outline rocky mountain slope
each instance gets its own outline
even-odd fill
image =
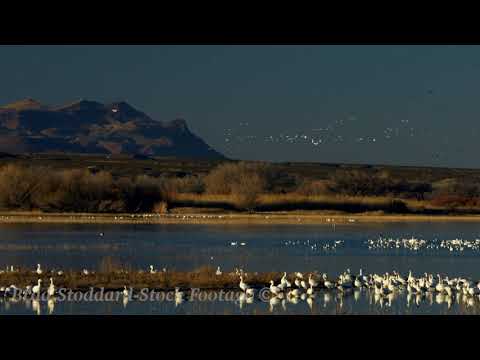
[[[211,148],[201,139],[190,131],[184,119],[178,119],[168,122],[162,122],[154,120],[144,113],[123,102],[104,104],[93,101],[81,100],[67,105],[56,107],[46,106],[32,99],[26,99],[0,107],[0,152],[15,153],[42,153],[49,152],[113,154],[136,154],[148,156],[163,156],[183,158],[195,158],[220,159],[224,156]]]

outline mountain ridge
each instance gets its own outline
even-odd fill
[[[74,153],[135,154],[150,156],[166,156],[215,159],[225,158],[222,154],[213,149],[200,138],[189,130],[187,123],[184,119],[176,119],[169,121],[157,121],[124,101],[119,101],[106,104],[94,101],[83,99],[67,104],[53,107],[44,105],[35,99],[27,98],[0,107],[0,151],[16,154],[23,153],[66,152]]]

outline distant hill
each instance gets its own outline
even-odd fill
[[[12,154],[35,153],[56,153],[61,152],[74,153],[125,154],[149,156],[165,156],[183,158],[223,159],[223,155],[208,146],[205,142],[190,131],[185,120],[179,119],[168,122],[155,121],[147,115],[125,102],[106,104],[93,101],[81,100],[67,105],[56,107],[46,106],[33,99],[26,99],[0,107],[0,151]]]

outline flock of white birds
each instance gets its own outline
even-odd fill
[[[422,250],[441,251],[456,252],[460,253],[468,251],[476,252],[480,251],[480,239],[469,240],[456,238],[457,239],[446,240],[432,239],[434,240],[419,239],[414,237],[408,238],[392,238],[380,237],[376,239],[370,239],[365,242],[369,250],[403,249],[407,250],[416,251]]]
[[[271,312],[277,304],[282,304],[285,310],[286,303],[296,304],[302,299],[312,308],[316,294],[322,292],[325,304],[330,301],[332,292],[336,292],[341,308],[343,304],[343,297],[353,294],[357,302],[363,290],[370,296],[370,302],[374,299],[376,304],[383,306],[391,306],[393,301],[401,295],[406,295],[408,308],[413,301],[418,306],[425,301],[432,305],[434,298],[437,304],[447,303],[449,310],[454,300],[459,304],[462,303],[469,307],[474,306],[480,302],[480,281],[475,281],[462,277],[450,278],[446,276],[425,273],[421,276],[415,277],[411,271],[404,277],[397,271],[381,274],[363,274],[362,270],[354,276],[348,268],[335,279],[330,279],[326,273],[321,274],[311,273],[307,277],[298,272],[293,275],[293,282],[289,281],[286,272],[277,285],[272,279],[268,288],[268,296]],[[259,296],[263,299],[265,295],[264,290],[257,290],[245,283],[243,276],[240,276],[239,288],[245,295],[240,297],[240,304],[252,302],[256,291],[260,292]]]
[[[332,294],[336,294],[337,305],[343,307],[343,298],[352,294],[356,302],[364,292],[370,299],[370,303],[374,302],[382,307],[391,307],[393,301],[402,296],[406,296],[408,308],[414,302],[418,307],[423,301],[432,305],[434,301],[438,304],[446,303],[450,309],[454,301],[458,304],[464,304],[468,307],[472,307],[480,303],[480,282],[464,277],[451,277],[439,274],[430,274],[426,273],[415,277],[411,270],[405,276],[396,271],[382,274],[373,273],[365,274],[361,268],[358,274],[354,274],[348,269],[335,278],[330,278],[327,273],[310,272],[304,274],[300,272],[289,274],[285,272],[277,284],[273,279],[267,284],[251,286],[246,282],[250,275],[241,268],[227,274],[239,279],[238,285],[240,292],[237,302],[240,308],[257,300],[268,303],[272,312],[276,306],[281,304],[285,310],[287,303],[296,304],[304,300],[312,310],[316,295],[322,295],[325,305],[332,300]],[[11,295],[16,294],[26,298],[26,295],[33,295],[26,302],[36,313],[40,313],[40,304],[38,295],[47,293],[48,311],[52,314],[58,292],[53,281],[53,276],[63,276],[63,270],[45,272],[39,263],[34,271],[38,276],[49,275],[50,282],[46,288],[42,288],[42,279],[38,279],[37,283],[20,288],[13,284],[7,287],[0,287],[0,302],[19,301]],[[177,287],[175,291],[175,306],[181,305],[187,297],[187,292],[182,291]],[[123,290],[123,306],[127,305],[131,295],[130,290],[125,286]],[[12,266],[8,266],[2,273],[19,271]],[[146,272],[153,274],[157,272],[152,264]],[[81,275],[86,276],[94,273],[83,268]],[[222,276],[222,270],[217,266],[216,276]],[[167,272],[166,267],[159,271]]]
[[[469,240],[465,239],[424,239],[413,237],[406,238],[400,237],[381,237],[366,240],[360,245],[364,245],[366,249],[370,251],[405,250],[413,252],[424,251],[443,251],[453,253],[476,252],[480,252],[480,239]],[[286,240],[282,242],[282,246],[289,247],[304,248],[312,252],[333,252],[345,248],[346,244],[344,240],[323,239],[319,240],[311,240]]]

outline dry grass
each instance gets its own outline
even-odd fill
[[[379,212],[394,214],[409,214],[440,215],[455,214],[459,215],[480,214],[480,206],[474,206],[470,203],[459,203],[452,207],[450,203],[446,204],[440,203],[433,200],[400,199],[389,197],[325,195],[308,196],[296,193],[288,193],[286,194],[263,194],[258,196],[256,210],[261,212],[294,211],[304,210],[309,211],[332,211],[342,213],[356,213]],[[173,206],[184,206],[204,208],[220,208],[226,210],[235,210],[235,200],[234,195],[192,194],[179,194]]]
[[[102,271],[93,274],[85,275],[78,271],[67,271],[62,276],[52,275],[46,272],[40,276],[30,270],[21,270],[17,272],[0,274],[0,286],[6,287],[15,284],[18,288],[36,284],[38,279],[42,279],[42,283],[46,290],[50,281],[50,277],[54,278],[54,283],[57,288],[64,288],[81,290],[92,288],[121,289],[125,286],[137,289],[145,288],[170,290],[176,287],[185,288],[218,289],[238,289],[239,276],[234,273],[227,273],[217,276],[214,268],[206,266],[189,272],[158,272],[153,274],[117,268],[117,264],[104,265],[113,266],[110,270],[106,268]],[[243,280],[253,287],[261,287],[269,285],[270,280],[274,280],[277,284],[280,280],[282,273],[270,272],[272,273],[247,273]],[[293,282],[293,276],[287,277]]]

